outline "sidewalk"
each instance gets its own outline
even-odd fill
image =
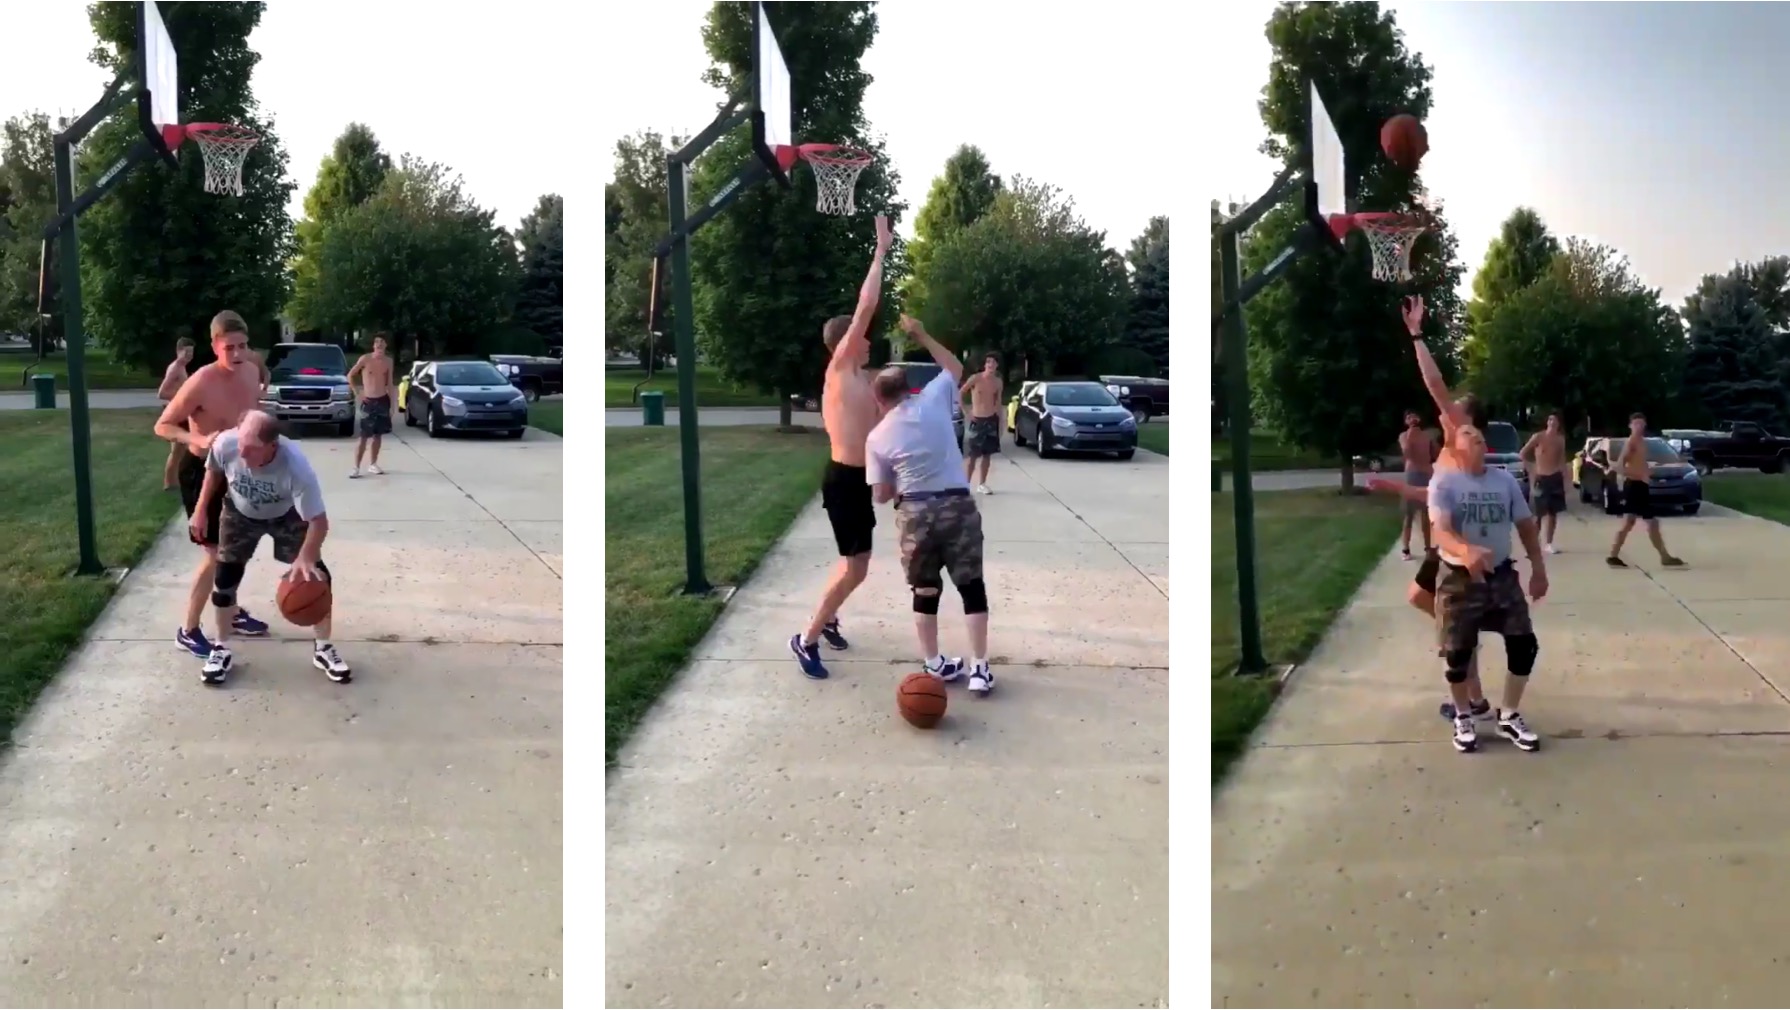
[[[996,696],[979,702],[953,687],[946,722],[934,731],[913,730],[895,712],[898,680],[917,669],[910,595],[899,575],[892,515],[881,508],[873,572],[842,615],[852,651],[825,654],[833,678],[813,683],[799,674],[784,642],[804,623],[837,557],[823,513],[812,505],[729,605],[687,669],[636,734],[607,783],[607,1004],[613,1006],[1166,1006],[1168,967],[1167,459],[1144,454],[1131,461],[1043,461],[1009,452],[994,473],[995,495],[977,499],[985,517]],[[950,589],[941,612],[942,645],[953,655],[965,646],[960,604]]]
[[[324,479],[333,529],[324,553],[338,581],[335,641],[356,672],[352,685],[333,685],[309,665],[309,639],[280,620],[272,600],[279,567],[263,544],[240,596],[274,627],[275,641],[241,641],[232,683],[219,690],[200,686],[197,660],[171,645],[197,553],[176,523],[135,571],[0,759],[0,993],[14,1006],[559,1006],[561,997],[561,718],[560,441],[432,441],[410,432],[410,445],[388,438],[384,477],[346,480],[351,440],[313,439],[304,444]]]
[[[1790,590],[1781,571],[1790,554],[1790,528],[1730,513],[1664,521],[1667,544],[1691,566],[1663,571],[1640,529],[1624,552],[1632,570],[1610,570],[1602,562],[1616,520],[1583,511],[1560,530],[1561,555],[1548,560],[1553,592],[1534,612],[1543,652],[1523,710],[1545,744],[1535,755],[1482,735],[1480,754],[1457,755],[1437,709],[1445,690],[1427,626],[1402,600],[1413,567],[1388,556],[1306,665],[1213,807],[1213,1005],[1237,1007],[1612,1006],[1766,1006],[1783,999],[1782,940],[1769,925],[1782,919],[1790,809],[1781,799],[1790,757]],[[1502,645],[1488,636],[1483,669],[1494,704],[1503,679]]]

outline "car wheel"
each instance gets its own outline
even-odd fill
[[[1135,454],[1135,450],[1128,449],[1120,451],[1115,454],[1120,461],[1128,461],[1133,459]]]
[[[444,434],[439,412],[434,405],[430,406],[427,418],[426,432],[432,438],[439,438]]]
[[[1694,516],[1698,514],[1700,510],[1700,503],[1693,503],[1683,507],[1683,514],[1686,516]]]
[[[516,429],[505,433],[505,437],[512,440],[518,440],[524,437],[525,429]]]
[[[1027,442],[1023,435],[1019,425],[1016,422],[1012,430],[1015,446],[1023,448],[1027,446]]]
[[[1709,476],[1712,471],[1711,467],[1706,461],[1696,460],[1693,463],[1693,467],[1700,476],[1705,477]]]
[[[1042,459],[1052,458],[1055,454],[1049,444],[1048,429],[1042,426],[1037,430],[1036,451],[1038,456]]]
[[[527,402],[532,403],[538,402],[541,396],[541,391],[538,385],[532,383],[523,385],[522,391]]]
[[[355,433],[355,422],[351,420],[338,423],[336,427],[338,437],[352,437]]]
[[[1130,407],[1132,416],[1136,424],[1141,425],[1148,423],[1152,415],[1148,406],[1141,404],[1135,404]]]
[[[1600,488],[1602,509],[1605,513],[1611,515],[1620,515],[1620,506],[1610,485],[1606,483]]]
[[[403,411],[405,425],[412,428],[416,427],[418,423],[414,415],[414,411],[407,405]]]

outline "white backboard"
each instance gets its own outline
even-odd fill
[[[762,145],[774,153],[777,148],[794,146],[791,118],[791,97],[789,72],[779,45],[762,5],[758,3],[756,32],[757,50],[754,55],[757,111],[761,113],[763,133],[761,139]]]
[[[1333,122],[1314,83],[1310,86],[1311,150],[1311,180],[1315,184],[1317,196],[1317,212],[1325,218],[1347,213],[1344,148]]]
[[[164,23],[156,0],[143,0],[140,4],[139,36],[140,84],[144,91],[140,105],[143,131],[159,142],[162,128],[180,124],[178,81],[178,57]]]

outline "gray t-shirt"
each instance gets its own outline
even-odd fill
[[[1533,516],[1516,479],[1507,470],[1488,467],[1480,476],[1452,467],[1434,474],[1429,487],[1428,506],[1432,522],[1439,522],[1446,517],[1455,533],[1468,543],[1491,551],[1494,566],[1510,559],[1515,523]],[[1464,565],[1466,559],[1452,556],[1444,547],[1439,552],[1443,560],[1456,565]]]
[[[251,468],[241,455],[238,431],[233,429],[215,436],[208,457],[208,468],[224,475],[231,501],[238,512],[246,518],[265,520],[277,519],[293,509],[306,522],[326,512],[319,480],[313,468],[296,443],[280,435],[276,451],[267,466]]]
[[[954,432],[953,409],[959,398],[958,385],[949,371],[943,370],[917,394],[911,395],[888,412],[868,436],[866,446],[866,477],[868,484],[891,484],[900,495],[968,487],[961,449]]]

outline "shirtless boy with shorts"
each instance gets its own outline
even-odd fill
[[[206,473],[206,461],[214,436],[238,426],[245,414],[258,407],[262,384],[260,368],[249,349],[246,325],[238,313],[226,309],[211,320],[211,342],[217,361],[195,371],[173,397],[153,427],[156,435],[183,448],[176,476],[184,509],[190,520],[199,504]],[[205,536],[193,538],[205,551],[195,576],[175,643],[203,660],[210,656],[214,647],[199,626],[215,580],[221,498],[209,502]],[[246,636],[265,636],[269,626],[238,608],[231,621],[234,632]]]
[[[349,476],[356,479],[362,475],[361,464],[370,444],[370,461],[366,471],[373,475],[384,475],[378,463],[383,435],[392,432],[392,399],[394,368],[392,359],[387,355],[385,334],[374,335],[371,353],[362,356],[349,371],[347,378],[351,392],[360,407],[359,434],[354,456],[354,466]]]
[[[1520,452],[1520,457],[1528,468],[1533,490],[1533,510],[1540,520],[1540,529],[1546,554],[1558,554],[1554,541],[1558,516],[1567,510],[1566,479],[1566,445],[1562,419],[1556,411],[1548,415],[1545,429],[1531,436]]]
[[[189,376],[189,366],[196,346],[191,338],[182,336],[176,341],[176,357],[168,367],[158,390],[158,398],[165,403],[171,401]],[[171,442],[164,470],[164,490],[173,489],[176,485],[179,461],[184,449],[179,443]]]
[[[1400,434],[1398,441],[1403,459],[1403,468],[1406,486],[1427,491],[1433,471],[1435,453],[1429,436],[1422,426],[1420,413],[1409,409],[1405,415],[1405,429]],[[1412,561],[1411,540],[1414,526],[1420,525],[1426,557],[1433,552],[1432,533],[1426,505],[1413,500],[1405,500],[1402,532],[1402,559]]]
[[[966,479],[973,483],[977,494],[992,494],[987,482],[993,456],[1000,453],[1001,439],[1001,398],[1003,383],[999,373],[999,357],[990,352],[984,357],[983,368],[965,381],[961,392],[969,396],[971,404],[966,424],[964,454]]]
[[[823,421],[831,445],[831,457],[823,478],[821,495],[841,557],[808,627],[789,638],[789,647],[804,674],[814,680],[829,676],[820,658],[818,644],[823,638],[834,651],[848,648],[837,618],[838,609],[867,576],[872,549],[875,520],[872,492],[866,477],[866,439],[880,417],[869,376],[865,371],[869,358],[869,329],[880,301],[884,258],[892,237],[886,216],[876,217],[876,249],[853,315],[830,318],[823,327],[823,339],[830,354],[824,376],[821,402]]]

